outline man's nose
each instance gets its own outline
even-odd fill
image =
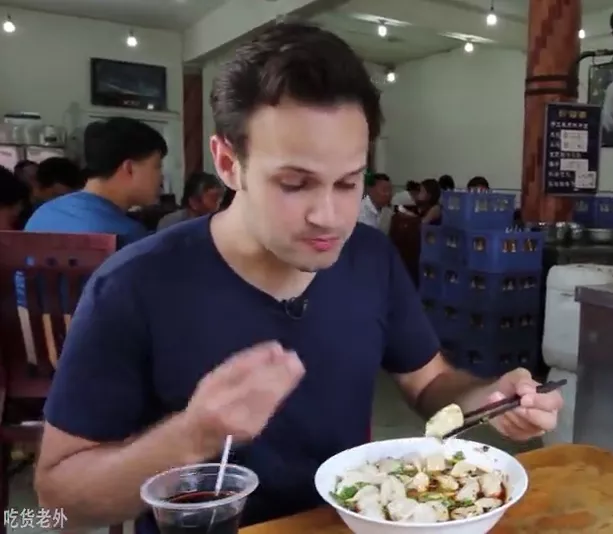
[[[333,194],[327,194],[319,196],[319,197],[307,215],[307,222],[315,226],[326,228],[334,227],[336,216],[336,209],[334,203]]]

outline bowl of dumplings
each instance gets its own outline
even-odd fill
[[[528,475],[520,463],[504,451],[478,443],[460,439],[438,440],[434,438],[419,437],[369,443],[337,454],[320,466],[315,477],[315,485],[320,496],[336,510],[349,529],[356,534],[440,533],[457,534],[486,534],[498,523],[506,511],[523,497],[528,487]]]

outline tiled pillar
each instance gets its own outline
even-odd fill
[[[545,196],[544,191],[542,166],[545,111],[547,102],[574,100],[566,95],[568,72],[580,53],[579,31],[581,27],[581,0],[530,0],[529,15],[529,27],[525,97],[524,139],[522,190],[522,216],[524,221],[562,221],[570,219],[572,206],[570,200],[562,197]]]
[[[202,73],[199,71],[195,72],[184,73],[183,78],[183,132],[185,171],[185,177],[189,176],[191,173],[203,170],[203,92]]]

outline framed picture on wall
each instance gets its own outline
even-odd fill
[[[602,147],[613,147],[613,62],[590,65],[589,73],[588,94],[588,103],[600,106],[603,110],[602,119]]]

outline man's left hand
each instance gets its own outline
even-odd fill
[[[520,368],[503,375],[492,387],[494,392],[487,399],[488,403],[498,401],[504,398],[517,394],[521,396],[521,406],[492,420],[490,424],[506,437],[518,441],[526,441],[533,438],[539,437],[552,430],[557,426],[558,414],[563,405],[563,400],[559,390],[544,394],[536,394],[536,387],[540,384],[533,379],[530,372],[525,369]]]

